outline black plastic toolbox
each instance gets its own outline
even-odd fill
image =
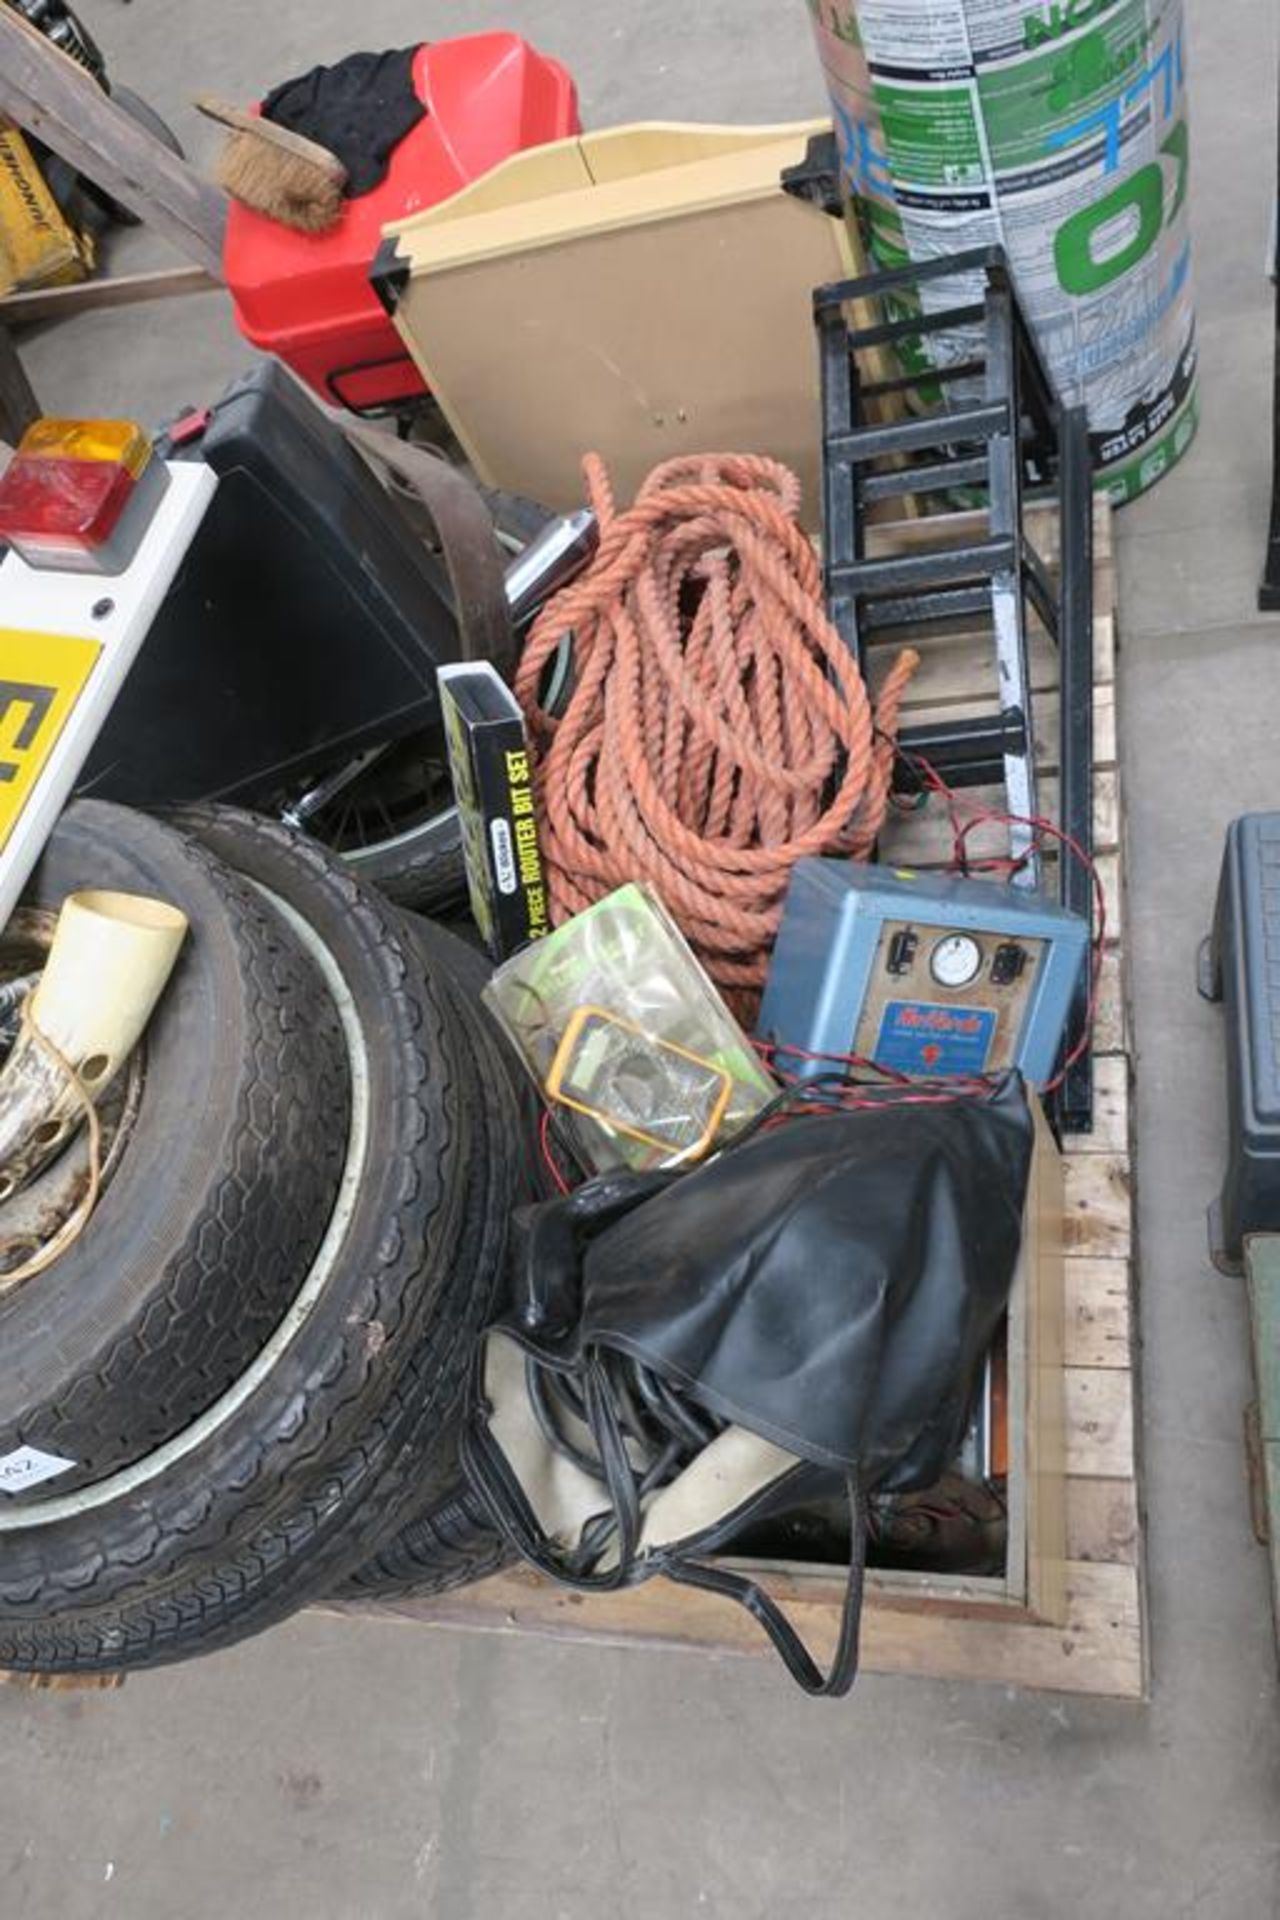
[[[218,490],[82,774],[78,790],[141,807],[215,798],[266,805],[332,763],[376,743],[440,724],[435,668],[457,656],[457,633],[444,566],[358,453],[290,376],[274,362],[263,362],[207,412],[171,429],[168,458],[205,460],[219,474]]]
[[[1206,999],[1223,1002],[1229,1138],[1227,1166],[1220,1194],[1209,1209],[1210,1250],[1216,1266],[1231,1273],[1242,1271],[1245,1239],[1251,1234],[1280,1232],[1280,812],[1241,815],[1228,829],[1212,931],[1201,948],[1199,986]]]

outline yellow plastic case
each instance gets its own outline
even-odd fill
[[[561,1041],[545,1085],[547,1098],[600,1122],[622,1136],[668,1154],[675,1152],[682,1158],[699,1158],[715,1139],[729,1102],[732,1086],[731,1075],[712,1061],[679,1045],[652,1037],[641,1027],[601,1008],[583,1005],[573,1015]],[[578,1098],[572,1088],[573,1070],[592,1022],[615,1028],[639,1041],[659,1056],[667,1055],[703,1070],[716,1088],[701,1129],[691,1140],[675,1140],[636,1126],[615,1109],[593,1105],[585,1098]]]

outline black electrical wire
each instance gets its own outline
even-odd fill
[[[603,1483],[604,1475],[599,1459],[573,1443],[559,1425],[553,1406],[553,1398],[568,1402],[572,1397],[563,1378],[541,1366],[531,1356],[525,1362],[526,1387],[531,1408],[542,1436],[554,1450],[580,1469]],[[586,1418],[579,1408],[569,1407],[571,1416],[581,1421]]]

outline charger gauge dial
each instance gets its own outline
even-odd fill
[[[970,984],[980,973],[982,962],[982,951],[977,941],[965,934],[952,934],[938,941],[932,951],[929,962],[931,975],[939,985],[952,989],[960,989]]]

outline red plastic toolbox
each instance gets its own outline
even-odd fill
[[[386,177],[372,192],[347,202],[339,224],[320,236],[301,233],[231,203],[223,263],[241,331],[252,344],[276,355],[324,398],[355,411],[376,410],[408,401],[425,391],[422,379],[368,279],[386,224],[438,203],[520,149],[571,136],[579,130],[576,91],[568,71],[512,33],[491,33],[423,45],[414,62],[414,80],[428,114],[395,148]]]

